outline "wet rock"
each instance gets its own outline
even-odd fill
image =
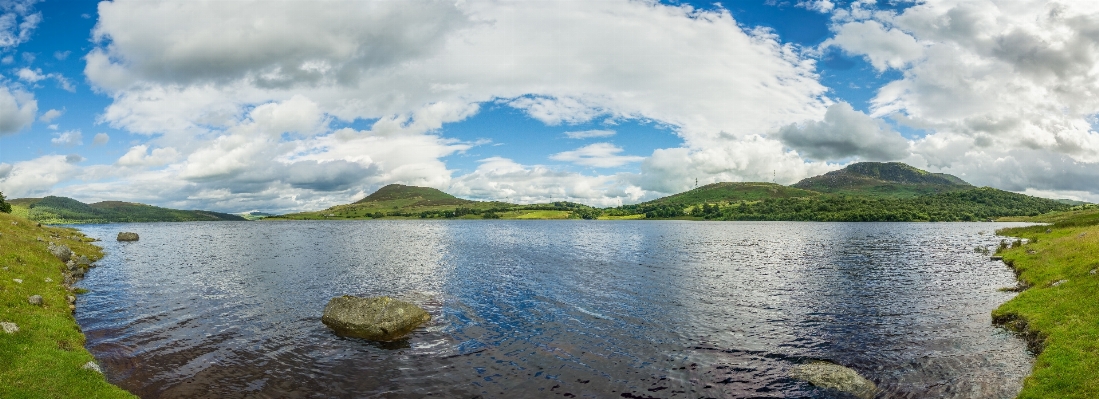
[[[64,262],[67,262],[71,260],[72,253],[70,249],[65,245],[59,245],[51,243],[48,248],[49,252]]]
[[[75,268],[77,269],[72,270],[71,275],[76,278],[83,278],[85,275],[85,269],[79,268]]]
[[[81,368],[85,370],[90,370],[100,374],[102,374],[102,371],[98,364],[97,365],[94,361],[90,361],[86,363],[81,367]]]
[[[42,306],[43,304],[43,298],[39,295],[33,295],[29,297],[28,298],[28,302],[32,305],[38,306]]]
[[[992,256],[990,259],[994,261],[1003,260],[1003,257],[1001,256]]]
[[[0,322],[0,327],[4,332],[5,333],[9,334],[13,334],[19,331],[19,330],[18,326],[14,323],[10,322]]]
[[[137,233],[129,232],[119,232],[117,236],[117,241],[138,241],[139,237]]]
[[[331,299],[324,310],[322,322],[340,335],[379,341],[392,341],[403,337],[422,324],[430,320],[430,315],[423,309],[413,304],[385,297],[362,298],[345,295]]]
[[[1057,287],[1069,281],[1066,279],[1062,279],[1051,283],[1052,288],[1053,287]]]
[[[790,373],[790,377],[796,379],[808,382],[815,386],[831,389],[850,394],[859,398],[868,399],[873,398],[877,391],[876,384],[859,375],[856,371],[846,367],[827,362],[814,362],[796,366]]]

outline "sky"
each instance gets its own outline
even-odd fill
[[[434,187],[463,198],[528,203],[568,200],[599,207],[635,203],[721,181],[762,181],[789,184],[861,161],[894,161],[957,176],[973,184],[1039,196],[1099,202],[1099,1],[898,0],[576,1],[103,1],[0,0],[0,191],[8,198],[65,196],[88,202],[119,200],[183,209],[279,213],[319,209],[354,201],[390,183]]]

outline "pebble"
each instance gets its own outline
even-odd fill
[[[49,283],[53,282],[52,278],[47,277],[43,280],[47,283]]]
[[[19,330],[18,326],[14,323],[10,322],[0,322],[0,328],[2,328],[4,332],[9,334],[13,334],[19,331]]]
[[[102,371],[98,364],[97,365],[94,361],[90,361],[86,363],[81,367],[81,368],[85,370],[89,370],[102,374]]]
[[[32,305],[38,306],[42,306],[43,304],[43,298],[39,295],[33,295],[29,297],[28,298],[28,302]]]
[[[1065,279],[1063,279],[1052,283],[1051,286],[1053,287],[1057,287],[1069,281]]]
[[[23,282],[23,280],[21,279],[14,279],[12,280],[16,283],[22,284]]]

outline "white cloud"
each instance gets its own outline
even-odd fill
[[[108,134],[106,133],[98,133],[94,136],[93,140],[93,144],[96,145],[103,145],[109,142],[110,138]]]
[[[573,139],[582,139],[593,138],[608,137],[616,135],[616,131],[612,130],[587,130],[585,131],[569,131],[564,133],[568,138]]]
[[[9,1],[0,2],[0,50],[7,48],[12,48],[29,40],[33,31],[41,21],[42,17],[41,13],[33,13],[33,6],[38,0],[13,0]]]
[[[37,112],[37,103],[32,94],[19,89],[6,86],[0,81],[0,136],[16,133],[32,123]]]
[[[59,73],[55,73],[43,74],[41,69],[32,69],[24,67],[17,71],[16,75],[22,80],[33,84],[48,78],[51,78],[57,81],[58,87],[70,92],[75,92],[75,86],[65,77]]]
[[[51,142],[54,145],[70,147],[73,146],[82,145],[82,133],[78,130],[69,130],[55,135]]]
[[[54,54],[55,59],[59,60],[60,61],[66,60],[71,53],[71,51],[56,51]]]
[[[823,121],[808,121],[799,125],[793,124],[781,128],[775,135],[782,142],[810,159],[827,161],[832,160],[839,160],[850,157],[857,157],[861,160],[876,161],[892,161],[904,158],[909,154],[909,142],[884,123],[855,110],[847,102],[840,102],[830,106]]]
[[[39,117],[39,121],[46,123],[50,123],[54,119],[62,115],[64,112],[63,110],[51,109],[44,113]]]
[[[918,4],[899,14],[875,13],[872,18],[907,33],[924,46],[921,58],[904,58],[903,77],[884,86],[872,101],[872,116],[887,116],[907,126],[932,132],[914,145],[911,162],[954,172],[972,183],[1014,190],[1084,190],[1099,194],[1093,170],[1099,169],[1099,135],[1091,125],[1099,111],[1099,17],[1099,2],[997,1],[938,1]]]
[[[26,161],[14,163],[6,176],[0,177],[0,181],[5,189],[4,194],[10,198],[33,197],[47,195],[52,187],[57,184],[77,177],[80,172],[78,167],[67,161],[67,157],[62,155],[49,155]]]
[[[121,166],[161,166],[176,161],[180,158],[180,153],[173,148],[156,148],[150,151],[148,145],[138,145],[130,148],[123,156],[118,159],[117,164]]]
[[[883,71],[888,68],[901,68],[923,56],[923,45],[917,42],[913,37],[902,31],[894,28],[887,28],[877,21],[863,21],[849,22],[839,26],[835,36],[823,42],[820,47],[836,46],[851,54],[865,55],[877,71]]]
[[[293,189],[302,204],[336,200],[331,188],[348,195],[387,181],[447,188],[457,179],[440,158],[475,146],[435,135],[441,126],[471,117],[487,102],[514,107],[547,124],[570,124],[600,118],[612,120],[640,119],[666,125],[683,139],[688,157],[703,156],[712,145],[737,147],[754,136],[797,121],[820,118],[827,104],[812,63],[767,30],[744,30],[729,13],[632,1],[527,3],[467,2],[345,2],[318,8],[311,4],[288,3],[275,8],[264,2],[164,3],[121,0],[100,5],[100,18],[93,34],[98,46],[85,56],[87,80],[113,98],[101,121],[130,132],[149,135],[148,148],[175,148],[181,157],[160,171],[210,192],[259,195],[277,187]],[[358,171],[359,179],[345,178],[314,190],[270,172],[302,162],[301,177],[323,164]],[[641,157],[575,152],[576,162],[605,165],[639,161]],[[331,120],[377,120],[369,130],[327,131]],[[293,100],[316,108],[286,109],[287,120],[262,115],[268,107],[287,106]],[[568,33],[546,35],[568,25]],[[794,172],[806,168],[788,163]]]
[[[629,163],[644,161],[644,157],[636,156],[618,155],[624,150],[610,143],[594,143],[574,150],[566,151],[550,155],[550,159],[561,161],[574,163],[579,165],[606,168],[619,167]]]
[[[615,206],[625,203],[637,202],[645,197],[643,191],[625,181],[618,176],[588,176],[571,172],[560,171],[540,165],[526,166],[507,158],[493,157],[481,161],[477,169],[471,173],[455,179],[446,191],[461,197],[484,200],[502,200],[514,203],[533,203],[557,201],[573,201],[598,206]]]

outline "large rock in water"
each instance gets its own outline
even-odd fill
[[[137,233],[129,232],[119,232],[117,236],[117,241],[138,241],[139,237]]]
[[[423,309],[413,304],[386,297],[363,298],[345,295],[331,299],[323,311],[322,322],[340,335],[363,338],[378,341],[392,341],[407,335],[420,325],[430,320],[430,315]]]
[[[874,397],[877,391],[876,385],[860,375],[853,369],[827,362],[814,362],[806,364],[799,365],[790,372],[790,377],[808,382],[813,385],[825,388],[833,389],[850,394],[863,399],[870,399]]]

